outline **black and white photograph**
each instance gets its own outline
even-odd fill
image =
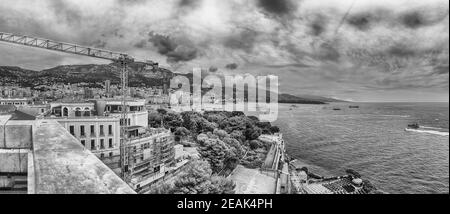
[[[276,195],[309,198],[301,195],[358,195],[352,198],[368,197],[363,195],[438,195],[449,195],[449,1],[443,0],[0,0],[0,195],[134,195],[158,197],[171,194],[178,199],[167,206],[178,209],[197,209],[208,211],[224,208],[254,208],[261,209],[277,207]],[[196,201],[193,195],[211,195],[215,199]],[[237,195],[248,200],[230,199]]]

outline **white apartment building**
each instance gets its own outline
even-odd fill
[[[126,100],[127,114],[127,120],[126,122],[127,126],[138,126],[148,128],[148,112],[145,107],[145,100]],[[120,118],[120,124],[124,124],[122,120],[122,113],[123,101],[115,99],[105,99],[103,100],[96,100],[96,108],[98,115]]]
[[[77,138],[84,147],[89,150],[98,157],[113,170],[117,170],[120,169],[119,163],[120,155],[120,118],[115,117],[97,116],[97,114],[94,102],[76,102],[74,103],[51,103],[51,113],[44,118],[47,119],[55,119],[76,138]]]

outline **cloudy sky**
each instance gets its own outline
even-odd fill
[[[188,72],[194,67],[202,67],[212,72],[229,74],[244,73],[259,75],[279,75],[281,91],[293,94],[312,94],[358,101],[448,101],[449,91],[449,5],[447,0],[257,0],[86,0],[0,0],[0,31],[23,34],[129,53],[139,59],[152,59],[177,72]],[[104,63],[108,62],[16,46],[0,44],[0,65],[14,65],[37,70],[63,64]]]

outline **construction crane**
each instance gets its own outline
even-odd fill
[[[105,50],[73,44],[49,40],[30,36],[20,35],[10,33],[0,32],[0,42],[3,42],[32,47],[72,54],[96,58],[109,60],[120,65],[121,67],[121,83],[122,97],[121,134],[123,139],[120,142],[120,156],[121,176],[126,182],[130,182],[131,176],[132,173],[126,167],[125,161],[127,157],[131,158],[130,149],[127,145],[126,141],[128,137],[126,133],[128,125],[128,110],[126,105],[128,94],[128,77],[129,77],[127,65],[136,61],[127,54]],[[144,62],[145,66],[150,66],[154,69],[158,69],[158,64],[152,61]],[[132,161],[128,160],[128,164],[133,163]],[[130,167],[131,171],[134,167]],[[167,82],[167,79],[163,80]]]

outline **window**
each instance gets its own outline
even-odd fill
[[[95,127],[96,126],[92,125],[90,126],[91,136],[95,136]]]
[[[70,126],[69,130],[70,128],[70,135],[71,133],[74,137],[75,135],[75,127],[74,126]]]
[[[64,108],[63,111],[63,117],[68,117],[69,112],[68,114],[68,108]]]
[[[96,150],[96,144],[95,140],[91,140],[91,150]]]
[[[113,148],[113,139],[109,139],[109,148]]]
[[[75,112],[75,116],[77,117],[81,117],[82,115],[82,113],[81,108],[76,108]]]
[[[84,110],[84,116],[86,117],[90,117],[91,116],[91,112],[89,108],[86,107]]]
[[[105,149],[104,139],[101,139],[100,142],[100,147],[101,149]]]
[[[109,157],[112,157],[113,156],[113,152],[110,152],[109,155]]]
[[[108,127],[108,132],[110,136],[113,135],[113,127],[114,126],[110,125]]]
[[[102,125],[100,125],[100,135],[103,136],[104,136],[104,126]]]
[[[81,143],[84,147],[86,142],[85,140],[81,140]]]
[[[105,157],[104,153],[101,153],[100,158],[104,158]]]
[[[82,137],[86,136],[85,131],[85,126],[80,126],[80,133],[81,137]]]

